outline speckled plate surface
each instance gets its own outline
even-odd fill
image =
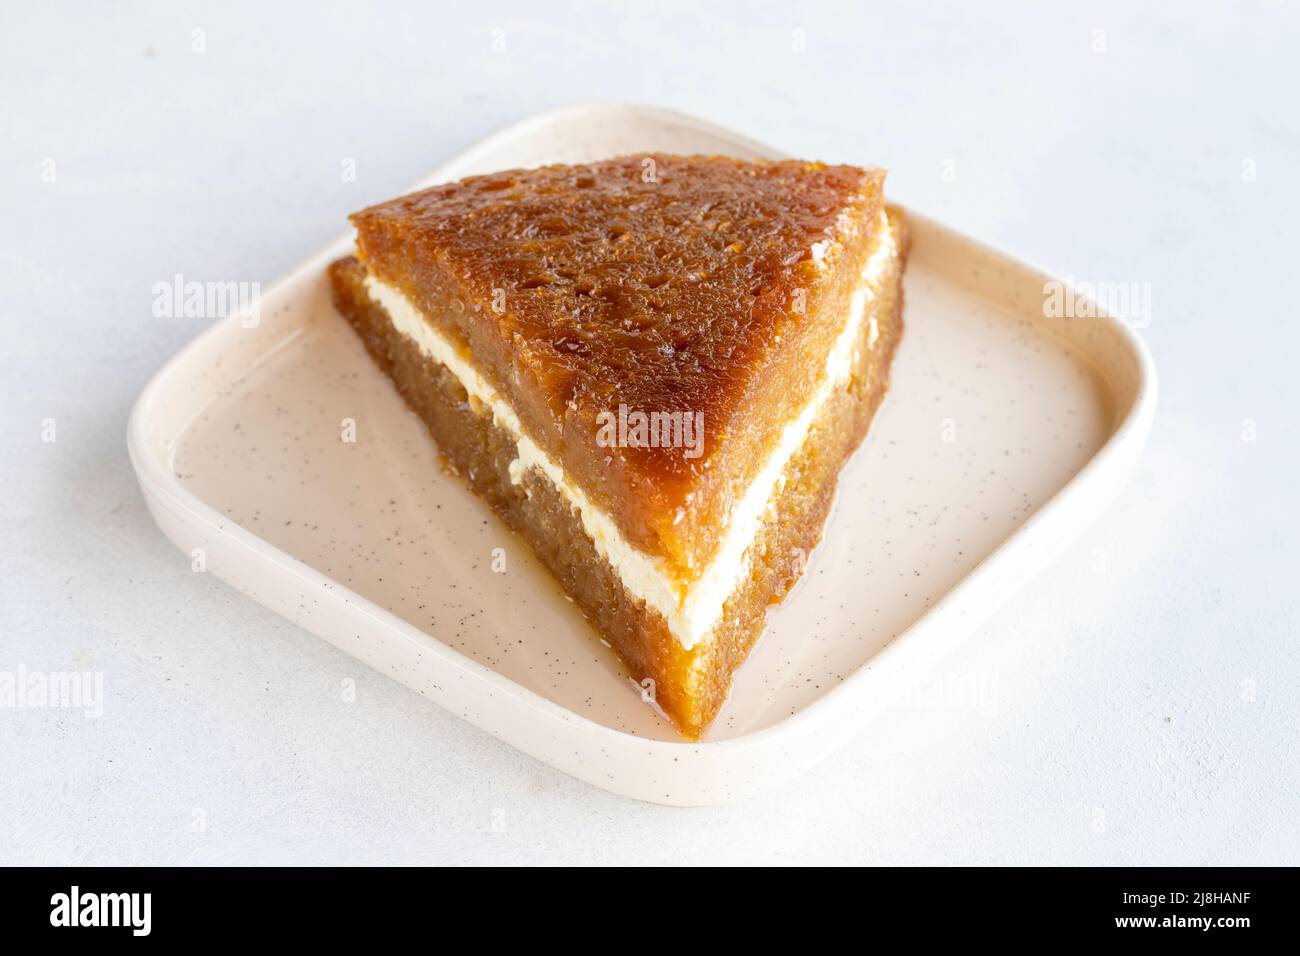
[[[263,294],[255,328],[235,314],[219,323],[171,360],[141,395],[128,429],[131,456],[151,511],[165,533],[187,553],[201,547],[208,570],[332,643],[520,749],[597,786],[641,799],[684,805],[724,801],[788,779],[859,730],[863,714],[905,690],[1099,513],[1130,474],[1155,413],[1155,378],[1148,354],[1135,333],[1113,318],[1045,319],[1044,274],[912,212],[914,244],[906,280],[906,333],[895,364],[892,389],[863,448],[847,466],[826,536],[796,593],[771,614],[769,630],[738,677],[731,698],[703,743],[685,744],[645,702],[612,656],[514,536],[457,482],[441,473],[431,440],[330,304],[323,267],[352,246],[347,235]],[[500,168],[586,160],[645,150],[778,157],[776,151],[690,117],[642,107],[582,106],[544,114],[497,134],[443,166],[421,186]]]

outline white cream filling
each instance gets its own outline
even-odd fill
[[[806,440],[813,423],[829,397],[849,379],[858,359],[856,348],[867,303],[875,294],[875,287],[895,256],[895,238],[883,214],[881,241],[869,259],[851,301],[847,320],[827,358],[825,371],[814,394],[799,414],[784,425],[777,445],[726,520],[726,530],[714,558],[685,594],[663,560],[646,553],[628,543],[611,517],[568,480],[561,466],[527,435],[511,405],[421,314],[402,292],[368,274],[365,284],[372,298],[386,310],[397,330],[412,339],[425,355],[449,368],[471,397],[490,409],[494,423],[515,437],[518,458],[509,466],[512,479],[518,485],[527,469],[536,468],[547,476],[578,514],[584,529],[602,557],[613,567],[630,594],[660,612],[677,641],[688,651],[707,635],[720,618],[724,604],[742,580],[747,566],[746,558],[786,465]],[[879,332],[872,317],[868,345],[873,346]]]

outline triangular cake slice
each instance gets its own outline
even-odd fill
[[[726,158],[649,154],[580,165],[500,172],[411,194],[354,214],[359,254],[331,267],[336,303],[438,442],[446,462],[524,538],[639,682],[686,737],[697,739],[724,704],[733,675],[763,631],[766,609],[789,591],[821,536],[841,466],[863,438],[887,386],[890,361],[901,333],[901,279],[906,245],[902,215],[883,205],[883,170],[792,161],[752,163]]]

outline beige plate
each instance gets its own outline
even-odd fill
[[[641,799],[681,805],[719,802],[788,779],[857,730],[866,711],[905,690],[1099,513],[1128,476],[1149,430],[1155,403],[1155,375],[1141,339],[1116,319],[1044,319],[1045,274],[911,212],[914,244],[906,280],[906,331],[894,368],[892,389],[865,444],[846,469],[826,537],[795,594],[771,614],[770,629],[739,675],[729,703],[702,744],[684,744],[654,712],[522,544],[438,464],[434,445],[330,304],[323,268],[352,245],[345,236],[262,295],[257,326],[237,313],[214,326],[173,359],[141,394],[129,426],[129,449],[150,509],[164,532],[186,552],[203,547],[209,570],[290,619],[512,745],[597,786]],[[643,107],[581,106],[540,115],[497,134],[438,169],[423,185],[503,168],[588,160],[644,150],[777,157],[776,151],[690,117]],[[356,442],[340,440],[348,419],[355,422]]]

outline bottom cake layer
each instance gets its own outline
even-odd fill
[[[429,359],[412,340],[395,329],[386,311],[368,295],[365,269],[355,257],[339,260],[329,269],[336,305],[362,338],[367,350],[430,430],[449,469],[462,477],[529,545],[600,634],[684,736],[697,740],[724,705],[734,674],[764,630],[767,608],[782,599],[802,574],[809,555],[819,541],[833,501],[839,471],[866,434],[875,411],[887,389],[890,362],[902,332],[901,274],[906,243],[901,215],[890,213],[900,253],[879,283],[877,295],[868,304],[853,375],[822,408],[802,449],[787,464],[764,522],[750,550],[748,576],[726,602],[721,619],[708,638],[688,651],[674,638],[660,614],[631,596],[587,535],[571,506],[549,479],[535,470],[525,471],[516,484],[509,468],[519,455],[513,436],[494,424],[486,408],[470,397],[451,370]]]

